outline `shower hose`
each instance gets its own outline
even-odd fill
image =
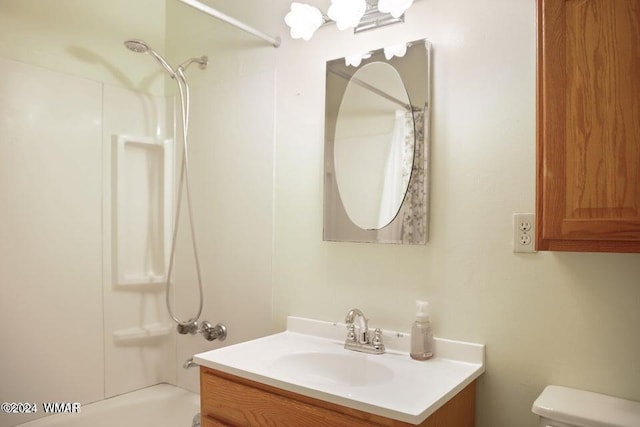
[[[188,137],[189,117],[189,88],[184,73],[183,67],[179,66],[176,71],[176,82],[179,90],[182,127],[182,149],[183,149],[179,183],[177,197],[176,211],[167,276],[166,291],[166,305],[170,316],[178,325],[186,327],[191,326],[199,320],[203,307],[203,289],[201,269],[200,267],[192,209],[189,181],[189,165],[188,146],[187,141]],[[186,321],[181,321],[174,313],[171,303],[172,274],[175,262],[175,253],[182,201],[182,192],[184,186],[186,189],[187,211],[189,216],[189,221],[199,292],[199,304],[197,313]]]

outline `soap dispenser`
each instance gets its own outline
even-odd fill
[[[417,310],[416,315],[416,319],[411,330],[411,344],[410,357],[416,360],[426,360],[433,357],[434,347],[433,334],[429,316],[429,304],[425,301],[416,301]]]

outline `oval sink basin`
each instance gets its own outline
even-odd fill
[[[321,385],[367,386],[380,384],[391,381],[393,377],[393,371],[383,364],[375,360],[375,356],[352,352],[348,354],[341,354],[317,352],[306,352],[282,355],[272,363],[271,368],[279,372],[284,372],[294,380]]]

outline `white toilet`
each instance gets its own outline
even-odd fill
[[[591,392],[559,386],[551,385],[546,387],[533,404],[532,411],[540,417],[540,427],[640,427],[640,402],[631,401]]]

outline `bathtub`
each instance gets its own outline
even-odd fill
[[[168,384],[161,384],[82,406],[80,413],[72,414],[56,414],[25,423],[19,427],[137,427],[143,426],[166,427],[191,427],[194,417],[200,410],[199,395]]]

